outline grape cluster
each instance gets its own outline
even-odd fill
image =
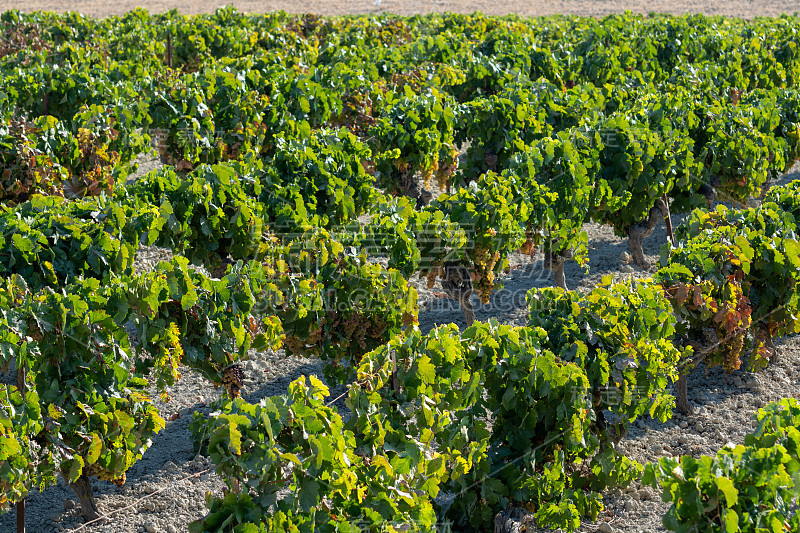
[[[724,355],[723,367],[727,373],[733,372],[735,370],[739,369],[741,362],[740,356],[744,345],[744,334],[733,334],[724,347],[725,352]]]
[[[519,252],[525,255],[533,255],[534,251],[533,242],[533,232],[527,229],[526,234],[526,240],[524,244],[520,247]]]
[[[481,245],[476,245],[474,253],[475,271],[476,269],[475,280],[478,295],[482,303],[488,303],[491,295],[495,287],[495,278],[494,269],[500,257],[499,251],[496,251],[490,254],[488,248]]]
[[[436,266],[427,271],[425,275],[428,289],[433,289],[437,277],[444,277],[444,269],[440,266]]]
[[[321,328],[312,328],[307,335],[303,339],[295,335],[287,335],[284,341],[284,346],[287,352],[293,355],[304,355],[309,354],[316,355],[319,351],[319,345],[322,339],[322,332]],[[322,318],[320,323],[324,324],[325,319]]]
[[[83,474],[88,477],[95,477],[102,481],[107,481],[112,483],[119,488],[123,487],[126,481],[126,472],[119,473],[106,469],[95,463],[84,468]]]
[[[223,369],[222,376],[223,386],[229,398],[234,399],[239,397],[242,389],[245,376],[241,365],[237,364],[231,364]]]

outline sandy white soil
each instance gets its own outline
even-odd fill
[[[798,1],[786,0],[752,1],[744,0],[725,1],[719,0],[498,0],[306,0],[301,2],[285,0],[54,0],[1,0],[0,11],[13,8],[29,11],[38,10],[75,11],[94,16],[120,15],[136,7],[144,7],[154,13],[176,8],[182,13],[190,14],[211,12],[220,5],[232,4],[241,11],[259,13],[276,10],[283,10],[290,13],[313,13],[324,15],[391,13],[405,15],[433,12],[449,12],[470,13],[478,11],[488,15],[500,15],[515,13],[526,16],[539,16],[555,14],[602,16],[627,10],[637,13],[702,13],[751,18],[759,16],[778,16],[784,13],[791,14],[800,10]]]

